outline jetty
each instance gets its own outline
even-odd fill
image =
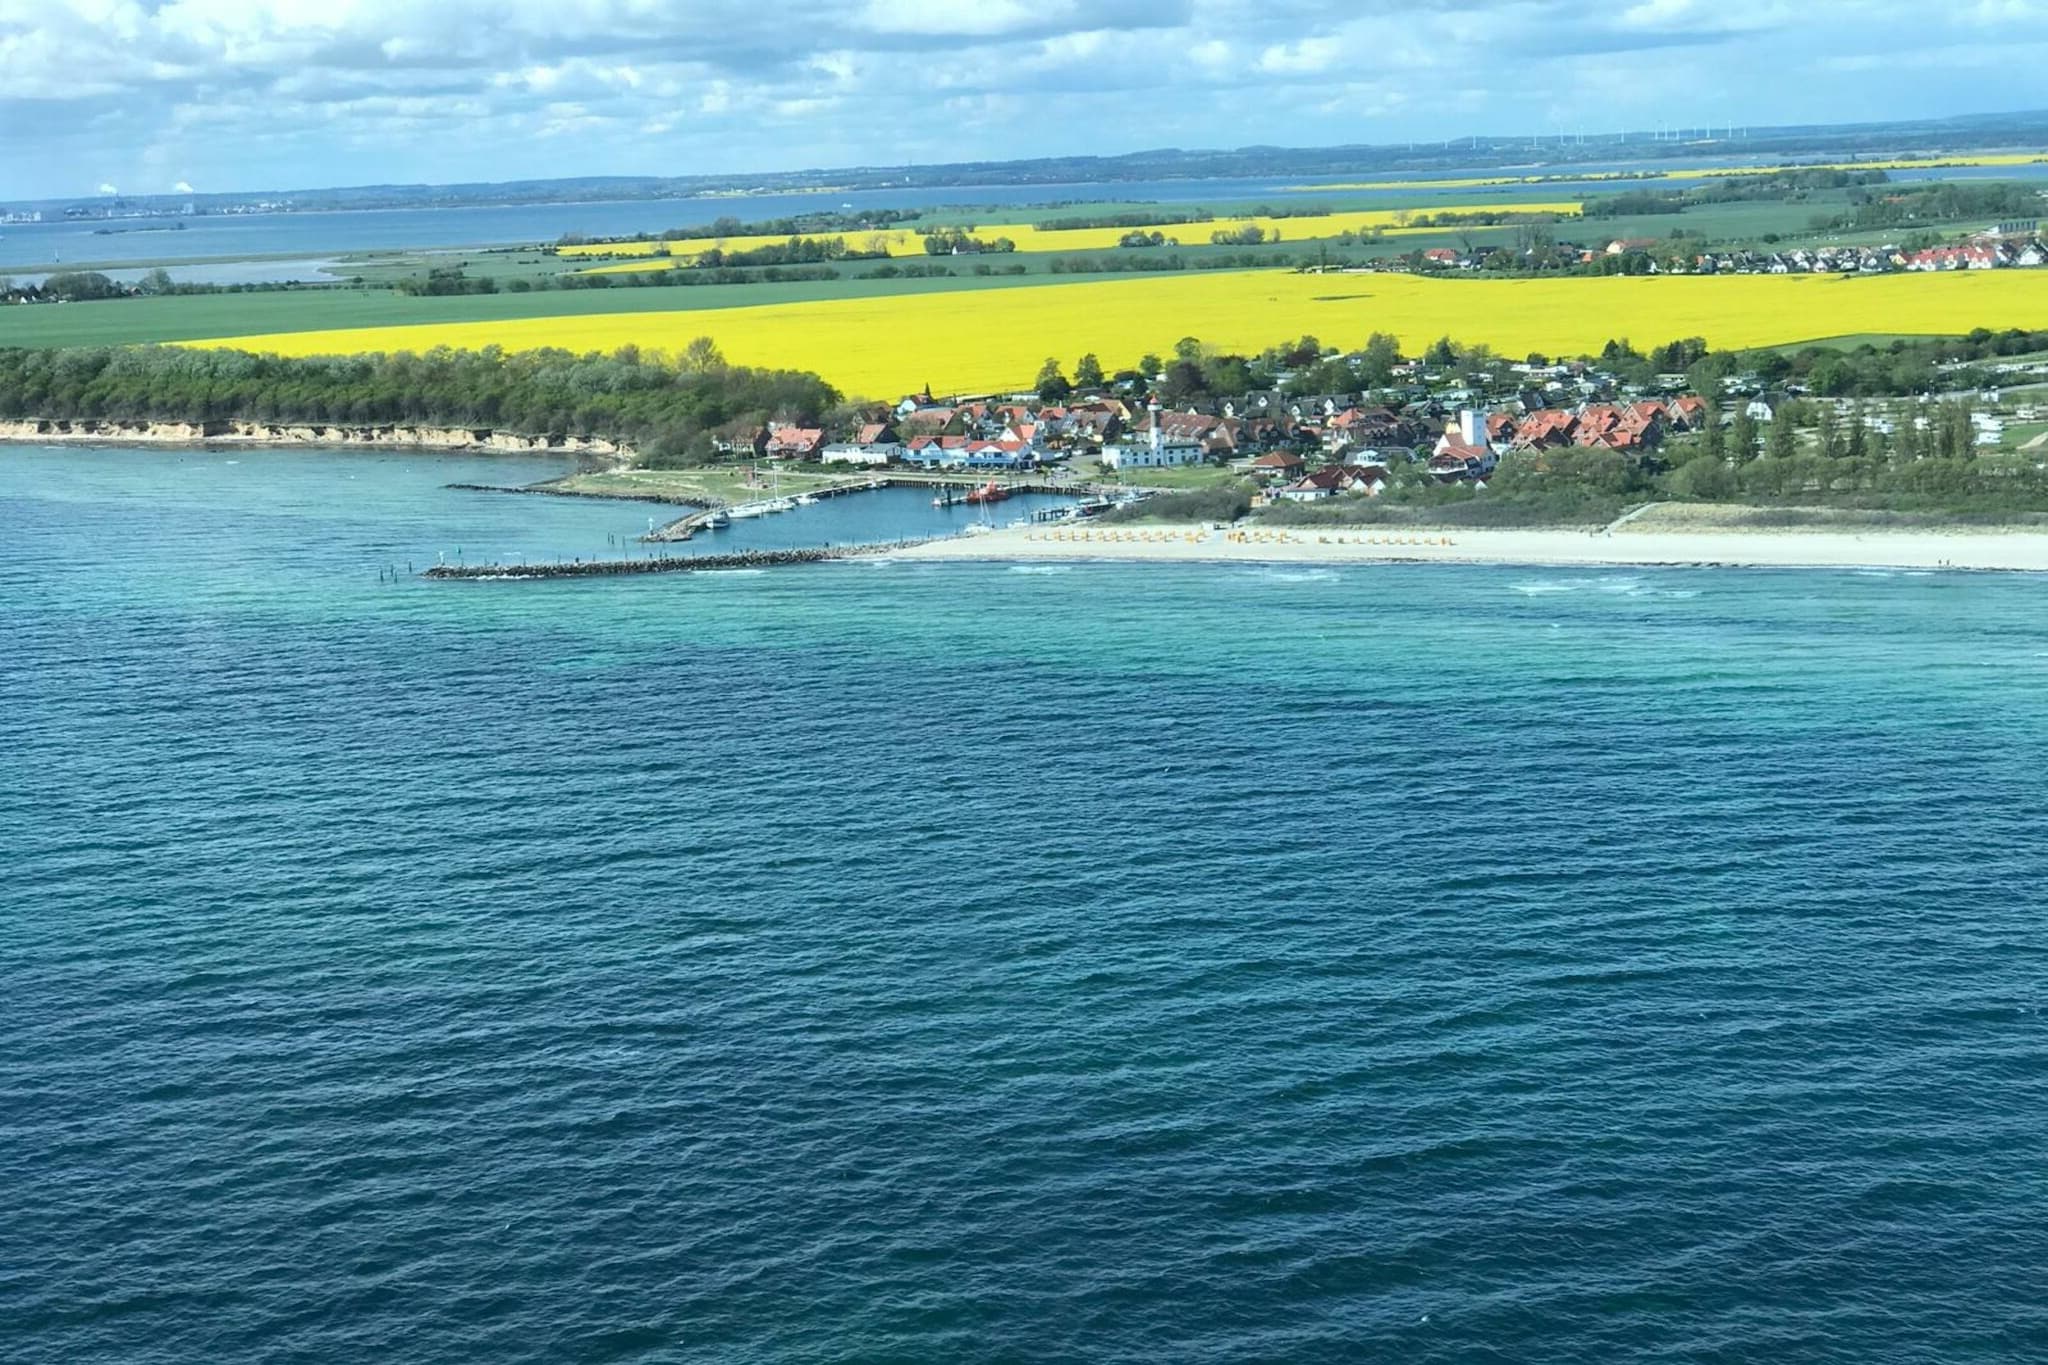
[[[721,501],[695,504],[695,510],[651,531],[640,539],[653,543],[685,541],[691,538],[713,518],[720,515],[742,519],[781,511],[801,499],[820,500],[879,489],[888,486],[888,480],[877,479],[818,486],[785,495],[776,495],[740,503]]]
[[[675,572],[705,572],[741,569],[766,569],[885,554],[926,543],[931,537],[882,543],[743,551],[726,554],[656,555],[631,559],[597,559],[528,563],[438,564],[424,571],[422,577],[433,580],[520,580],[598,577]]]
[[[834,484],[820,485],[739,503],[721,501],[696,503],[694,510],[647,533],[642,540],[651,543],[688,541],[720,513],[739,519],[773,513],[800,498],[819,500],[892,488],[938,489],[949,505],[964,502],[964,494],[985,485],[989,480],[946,475],[937,477],[897,474],[855,479]],[[1101,499],[1097,486],[1065,484],[1047,480],[1026,478],[996,481],[1010,494],[1041,493]]]

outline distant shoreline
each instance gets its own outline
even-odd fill
[[[1457,563],[1546,567],[1715,567],[2002,571],[2048,574],[2048,532],[1954,528],[1933,530],[1616,530],[1325,529],[1251,529],[1225,532],[1194,526],[1100,527],[1010,529],[929,543],[897,552],[897,558],[924,560],[1050,562],[1102,561],[1263,564]]]

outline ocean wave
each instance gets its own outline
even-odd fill
[[[1334,581],[1338,576],[1335,571],[1325,568],[1293,569],[1263,568],[1238,575],[1242,580],[1287,583],[1300,583]]]

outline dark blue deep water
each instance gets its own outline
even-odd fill
[[[2021,577],[1702,571],[832,564],[772,573],[487,584],[380,583],[378,569],[469,543],[588,554],[643,526],[643,507],[453,493],[442,482],[552,472],[510,461],[0,450],[0,1358],[9,1362],[1008,1361],[2002,1361],[2048,1350],[2048,927],[2048,583]]]

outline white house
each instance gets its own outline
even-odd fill
[[[886,466],[894,454],[901,452],[901,445],[863,445],[843,442],[827,445],[822,452],[822,462],[826,464],[843,464],[869,466]]]
[[[1106,467],[1119,470],[1139,468],[1170,467],[1202,464],[1205,459],[1204,447],[1198,442],[1162,439],[1156,432],[1148,443],[1117,444],[1105,447],[1100,462]]]
[[[1105,446],[1100,461],[1106,467],[1121,471],[1126,469],[1170,467],[1202,464],[1206,457],[1204,447],[1197,441],[1166,438],[1162,429],[1160,407],[1156,401],[1149,406],[1150,418],[1149,439],[1143,442],[1121,443]]]

